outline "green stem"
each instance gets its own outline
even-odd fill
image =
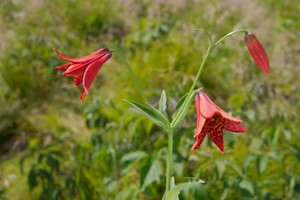
[[[166,179],[166,191],[167,193],[170,189],[170,185],[172,170],[172,162],[173,158],[172,160],[173,152],[173,130],[171,127],[168,132],[168,147],[167,162]]]
[[[241,33],[242,32],[246,34],[248,33],[248,31],[244,29],[239,29],[234,31],[233,31],[227,34],[220,39],[216,42],[215,43],[213,46],[213,48],[214,48],[224,41],[226,38],[231,36],[237,33]]]
[[[198,70],[197,74],[191,87],[188,93],[188,94],[179,110],[175,117],[172,121],[171,123],[171,127],[175,127],[174,126],[179,119],[185,107],[185,106],[190,98],[196,85],[199,80],[200,76],[208,58],[213,50],[228,37],[229,37],[237,33],[244,32],[244,33],[248,33],[249,32],[243,29],[238,29],[240,30],[233,31],[227,34],[220,39],[216,42],[215,43],[210,45],[202,62]]]
[[[207,51],[205,56],[198,70],[197,74],[191,87],[186,98],[185,99],[177,114],[174,119],[173,119],[171,123],[171,127],[175,127],[174,126],[179,119],[182,113],[185,106],[188,102],[199,79],[204,66],[210,54],[212,49],[211,46],[210,46]]]
[[[131,66],[130,65],[127,61],[118,51],[111,49],[110,51],[118,56],[123,62],[127,68],[131,77],[134,82],[135,85],[144,101],[145,102],[147,102],[147,99],[143,92],[137,79],[133,71]]]

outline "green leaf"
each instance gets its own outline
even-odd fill
[[[160,112],[164,113],[166,116],[167,102],[166,92],[163,90],[160,98],[159,104],[159,108]]]
[[[176,110],[173,116],[173,120],[171,124],[173,129],[174,128],[175,128],[181,124],[181,123],[184,119],[191,104],[194,101],[195,97],[201,89],[196,89],[198,90],[194,90],[190,96],[189,98],[187,95],[186,95],[181,98],[178,102],[176,106]],[[188,98],[188,100],[185,99]],[[186,102],[185,104],[183,103]]]
[[[223,192],[221,196],[221,200],[226,200],[229,192],[229,188],[225,188],[223,191]]]
[[[256,167],[258,171],[258,172],[261,176],[262,174],[265,170],[267,168],[268,160],[268,156],[266,155],[262,155],[257,157]]]
[[[164,200],[179,200],[179,195],[182,190],[197,186],[200,184],[204,183],[204,181],[200,179],[193,178],[189,178],[190,181],[191,179],[191,182],[183,183],[178,185],[174,187],[169,191],[167,192]],[[175,181],[173,181],[174,182],[173,185],[175,185]],[[173,180],[171,178],[171,183],[172,181]],[[174,177],[173,179],[174,180]]]
[[[224,161],[225,164],[233,169],[239,176],[244,177],[245,177],[245,176],[242,171],[239,167],[239,166],[232,162],[226,161]]]
[[[254,187],[252,183],[253,182],[251,182],[247,180],[243,180],[239,183],[239,187],[242,191],[242,194],[243,192],[245,196],[253,196],[254,194]]]
[[[30,190],[31,190],[37,186],[38,184],[38,177],[39,175],[37,171],[37,166],[35,165],[34,164],[30,171],[28,175],[28,183]]]
[[[173,176],[172,175],[170,183],[170,187],[171,189],[175,188],[176,184],[175,186],[175,177]]]
[[[281,130],[278,128],[277,128],[274,133],[274,135],[272,141],[272,145],[275,146],[278,144],[279,137],[281,133]]]
[[[167,118],[159,111],[151,105],[150,104],[144,105],[141,104],[133,101],[127,100],[123,100],[125,101],[131,105],[139,110],[143,115],[149,119],[154,123],[159,126],[165,129],[166,130],[168,130],[169,123]]]
[[[161,119],[167,126],[169,125],[169,121],[166,115],[159,110],[155,108],[155,107],[148,103],[145,104]]]
[[[176,111],[180,108],[187,96],[187,94],[186,94],[180,98],[177,103],[175,108],[176,110]]]
[[[129,162],[133,162],[138,161],[142,159],[148,155],[148,154],[143,151],[135,151],[137,152],[132,152],[124,155],[121,159],[121,163]]]
[[[222,178],[225,171],[226,166],[225,166],[224,162],[220,161],[216,161],[216,166],[219,178]]]
[[[163,172],[161,164],[159,160],[157,158],[152,164],[145,178],[141,189],[144,190],[147,186],[156,181],[157,182],[161,181],[160,180],[160,176],[161,176]]]
[[[54,158],[50,155],[47,155],[47,163],[51,169],[51,171],[54,171],[59,172],[60,164],[58,160]]]

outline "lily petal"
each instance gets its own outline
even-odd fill
[[[62,65],[56,67],[57,71],[58,70],[64,71],[68,69],[71,64],[69,63]]]
[[[200,111],[201,115],[207,119],[207,118],[211,118],[215,113],[219,111],[218,107],[215,105],[203,91],[200,91],[196,98],[196,102],[198,102],[197,105],[198,103],[200,107]]]
[[[201,114],[200,109],[200,97],[201,96],[197,95],[195,100],[195,104],[197,113],[197,121],[196,130],[194,135],[195,137],[199,134],[200,134],[201,131],[203,127],[206,120]]]
[[[217,145],[221,152],[224,152],[223,139],[223,133],[221,129],[217,129],[211,134],[209,134],[209,136],[213,142]]]
[[[200,105],[200,111],[203,116],[207,119],[207,118],[211,118],[215,113],[220,113],[223,117],[233,121],[241,123],[243,121],[241,120],[236,118],[230,115],[224,111],[210,100],[210,99],[202,90],[200,93],[199,91]]]
[[[83,64],[79,63],[77,64],[73,64],[62,74],[65,76],[73,77],[81,75],[83,75],[85,71],[89,65],[91,63],[85,63]]]
[[[200,114],[197,118],[197,122],[196,129],[194,136],[195,137],[197,137],[201,132],[206,121],[206,119],[201,115]]]
[[[247,128],[245,128],[238,123],[231,121],[227,119],[225,119],[225,121],[223,123],[223,128],[228,131],[233,132],[240,133],[248,131],[245,129]]]
[[[111,56],[111,54],[109,53],[102,57],[98,60],[94,62],[89,65],[84,73],[83,78],[83,88],[85,92],[85,94],[88,94],[88,90],[90,86],[97,74],[97,73],[103,65]]]
[[[79,86],[82,82],[83,78],[83,76],[75,76],[74,79],[74,85],[75,87]]]
[[[196,141],[192,147],[191,149],[194,150],[198,148],[200,146],[204,139],[206,135],[206,133],[202,132],[200,133],[196,136]]]
[[[83,87],[82,89],[82,93],[80,98],[81,100],[81,102],[83,102],[85,97],[87,94],[84,89]]]
[[[221,111],[219,111],[222,116],[227,119],[233,121],[237,123],[242,123],[243,121],[230,115],[221,109],[219,110]]]
[[[110,51],[106,48],[102,48],[88,55],[78,58],[72,58],[65,56],[58,51],[58,50],[54,48],[54,50],[57,55],[57,56],[66,61],[73,63],[78,63],[87,62],[93,60],[98,59],[107,54]]]

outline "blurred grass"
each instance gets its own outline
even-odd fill
[[[176,1],[124,0],[80,1],[76,0],[60,1],[21,1],[1,0],[0,5],[0,100],[0,146],[1,164],[0,187],[5,192],[0,197],[6,199],[38,199],[42,191],[41,183],[29,193],[26,179],[34,165],[39,169],[48,169],[58,190],[65,188],[64,192],[57,192],[67,199],[156,199],[162,197],[164,176],[159,175],[159,180],[141,190],[150,165],[158,160],[164,165],[163,154],[166,142],[165,135],[144,118],[132,114],[127,104],[120,99],[140,99],[122,63],[114,56],[100,71],[84,104],[79,103],[80,89],[74,88],[71,80],[60,75],[53,67],[64,63],[52,52],[54,47],[69,56],[79,57],[102,47],[114,48],[122,52],[132,66],[152,103],[157,102],[162,89],[166,90],[169,100],[169,112],[173,110],[176,102],[188,89],[209,43],[204,31],[208,31],[215,40],[236,28],[245,28],[255,33],[267,50],[271,63],[271,75],[265,76],[253,63],[244,44],[242,35],[237,35],[229,39],[218,48],[209,60],[199,83],[216,103],[236,116],[242,118],[248,130],[246,134],[225,134],[225,154],[220,154],[210,141],[206,141],[197,152],[189,150],[193,142],[193,131],[195,126],[194,109],[190,110],[183,129],[179,129],[175,150],[176,165],[175,174],[179,182],[188,176],[198,176],[208,182],[202,187],[181,196],[187,199],[205,198],[242,199],[246,198],[267,199],[298,199],[300,194],[299,164],[300,158],[298,113],[300,106],[299,75],[299,51],[300,23],[298,19],[300,5],[291,0],[279,2],[274,0],[258,1]],[[39,155],[52,156],[60,162],[59,172],[51,172],[52,166],[39,161]],[[130,163],[122,163],[121,159],[129,152],[144,151],[148,156]],[[25,153],[29,160],[24,162],[26,174],[20,175],[18,163]],[[9,174],[15,174],[17,178],[8,186],[4,184]],[[72,183],[68,187],[63,183],[65,179]],[[63,154],[58,157],[53,151]]]

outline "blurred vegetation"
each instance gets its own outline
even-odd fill
[[[64,63],[52,52],[54,47],[69,56],[78,57],[104,47],[117,49],[123,53],[133,67],[148,97],[156,105],[162,89],[166,90],[169,101],[169,112],[173,111],[177,100],[187,92],[201,60],[209,44],[205,31],[209,32],[215,40],[236,28],[244,28],[256,34],[267,50],[271,63],[271,74],[266,76],[253,63],[244,44],[242,35],[235,35],[220,46],[209,60],[199,83],[216,103],[225,110],[244,120],[244,125],[249,131],[244,134],[225,134],[225,153],[221,154],[210,141],[206,140],[199,150],[191,151],[195,126],[195,111],[192,107],[183,125],[176,133],[174,162],[176,182],[184,182],[186,177],[197,177],[207,181],[202,186],[182,193],[180,199],[300,199],[300,126],[298,118],[300,107],[299,59],[300,49],[300,25],[299,16],[300,4],[292,0],[239,1],[235,0],[215,1],[111,0],[86,1],[32,0],[0,0],[0,103],[0,199],[145,199],[149,200],[160,199],[164,191],[164,176],[167,135],[132,109],[122,99],[140,100],[132,82],[128,81],[128,74],[121,61],[114,57],[102,68],[92,86],[84,104],[79,103],[80,89],[74,87],[71,79],[63,76],[53,67]]]

